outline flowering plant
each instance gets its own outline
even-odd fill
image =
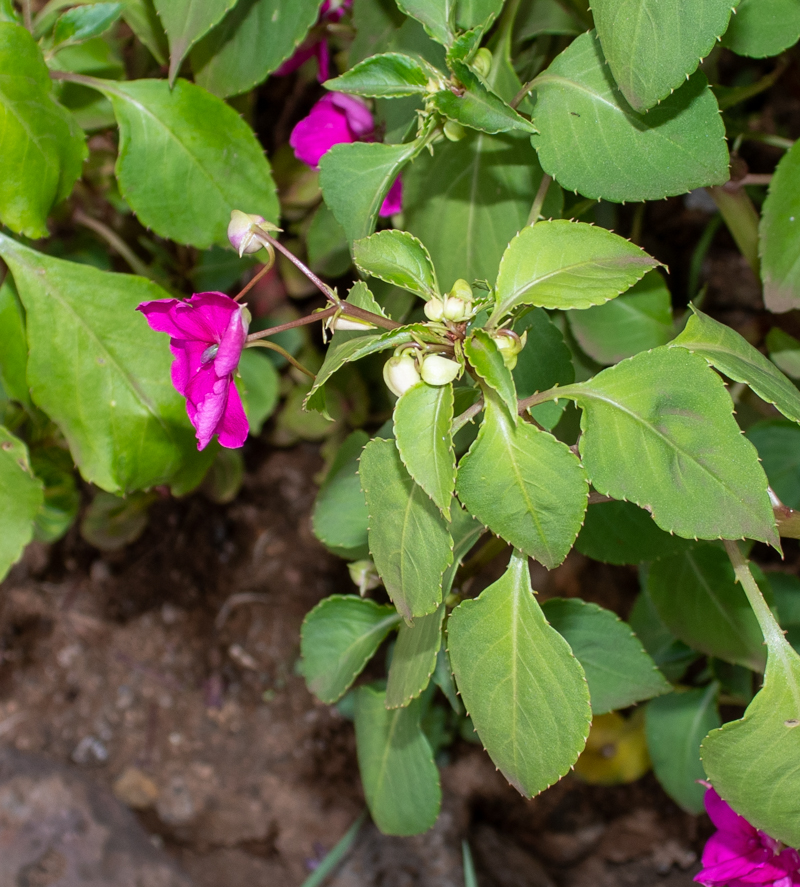
[[[776,56],[798,41],[800,22],[755,15],[746,0],[734,20],[730,0],[639,0],[648,29],[622,0],[556,4],[540,0],[356,0],[351,29],[338,6],[295,0],[269,16],[267,0],[190,17],[183,3],[154,0],[161,17],[145,23],[123,4],[46,5],[38,15],[0,0],[0,65],[4,172],[0,185],[1,259],[0,572],[5,572],[34,534],[52,541],[67,531],[81,506],[74,472],[41,470],[49,449],[69,450],[81,478],[127,503],[158,485],[182,496],[194,490],[222,456],[228,459],[286,395],[276,426],[310,421],[332,459],[313,511],[313,529],[321,544],[348,561],[354,588],[321,601],[304,620],[301,667],[310,692],[353,716],[365,795],[375,822],[388,834],[418,834],[435,822],[442,801],[435,752],[448,735],[476,735],[498,768],[524,796],[533,796],[567,774],[585,749],[592,718],[638,705],[653,769],[666,790],[685,810],[702,810],[704,777],[747,822],[707,795],[719,831],[704,859],[703,882],[796,884],[800,821],[799,580],[783,568],[763,572],[749,560],[800,536],[800,483],[791,454],[800,444],[799,342],[777,325],[756,345],[694,304],[703,258],[721,220],[764,287],[762,320],[800,306],[800,147],[740,112],[783,75],[782,61],[766,76],[756,66],[732,86],[709,54],[719,41],[743,59]],[[319,172],[313,217],[285,204],[285,238],[271,166],[254,131],[236,109],[263,109],[250,90],[314,50],[324,77],[329,55],[319,37],[336,27],[349,61],[288,139],[298,158]],[[574,550],[592,561],[639,569],[640,590],[626,619],[580,598],[537,600],[532,584]],[[325,301],[285,323],[250,325],[238,288],[247,257],[277,254]],[[684,204],[662,200],[700,190],[692,204],[719,208],[699,226],[690,268],[667,283],[649,223]],[[139,40],[127,80],[122,58],[99,77],[92,48],[115,62],[120,15]],[[749,174],[735,152],[751,141],[784,152],[771,173]],[[322,321],[324,333],[298,351],[275,343],[274,336]],[[78,225],[105,246],[93,252],[78,235],[40,249],[29,241],[49,236]],[[360,677],[385,642],[386,680]],[[282,384],[262,345],[293,365]],[[480,589],[480,568],[503,558],[496,581]],[[330,254],[345,258],[329,282],[322,271]],[[292,100],[274,130],[291,129]]]

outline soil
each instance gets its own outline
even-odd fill
[[[36,884],[72,885],[46,861],[62,856],[43,810],[85,793],[109,791],[134,811],[150,842],[178,863],[188,877],[175,885],[277,887],[300,885],[365,807],[357,774],[352,724],[310,695],[296,672],[300,625],[306,612],[325,595],[353,590],[345,568],[311,536],[309,516],[316,488],[312,479],[322,464],[316,447],[306,444],[289,451],[269,450],[256,441],[249,445],[244,489],[232,505],[218,507],[199,495],[155,504],[146,534],[122,552],[100,554],[72,531],[54,547],[31,544],[0,590],[0,744],[25,754],[0,770],[0,846],[12,828],[3,791],[26,798],[33,792],[26,835],[41,833],[34,854],[12,873],[0,863],[2,887],[33,884],[28,873],[38,866]],[[632,786],[596,788],[569,777],[533,801],[523,801],[496,771],[482,749],[461,740],[449,750],[443,771],[444,805],[438,825],[428,834],[412,839],[386,838],[370,825],[363,827],[353,851],[330,883],[334,887],[462,885],[461,841],[470,842],[482,887],[689,885],[707,829],[668,800],[650,775]],[[625,611],[636,591],[633,572],[594,565],[575,553],[559,570],[533,572],[542,596],[579,594]],[[109,815],[89,813],[83,819],[108,825]],[[114,878],[97,883],[128,884],[117,866]],[[490,582],[497,564],[475,581]]]

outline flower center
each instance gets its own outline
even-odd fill
[[[215,358],[219,350],[219,344],[213,344],[204,350],[201,356],[201,365],[205,365],[211,361]]]

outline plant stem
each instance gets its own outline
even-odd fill
[[[740,187],[729,188],[728,185],[709,187],[706,190],[717,206],[724,221],[741,252],[747,260],[755,274],[759,274],[758,235],[759,216],[745,190]]]
[[[150,280],[159,280],[146,265],[112,229],[102,222],[87,215],[80,208],[76,208],[73,213],[73,221],[92,230],[97,234],[116,252],[123,258],[135,273]]]
[[[22,0],[22,8],[24,27],[33,35],[33,22],[31,0]]]
[[[703,263],[716,233],[722,221],[721,214],[715,213],[710,220],[697,243],[691,258],[688,285],[688,295],[690,300],[694,300],[700,288],[700,281]]]
[[[482,397],[477,402],[468,408],[453,420],[451,432],[453,436],[465,425],[478,415],[484,409],[484,402]]]
[[[783,632],[775,619],[760,590],[751,572],[747,561],[742,554],[738,543],[734,541],[724,540],[724,545],[733,566],[736,577],[746,594],[751,607],[758,622],[770,652],[779,651],[786,642]]]
[[[234,301],[238,301],[261,279],[267,274],[272,267],[272,263],[268,262],[263,266],[243,288],[234,298]]]
[[[265,338],[300,326],[307,325],[332,316],[339,310],[335,305],[328,308],[294,320],[254,333],[247,335],[246,343],[252,343]]]
[[[316,375],[301,364],[287,351],[283,348],[275,343],[263,340],[255,340],[248,343],[247,347],[262,347],[276,352],[283,356],[290,364],[313,380],[316,380]]]
[[[550,185],[552,181],[552,177],[544,173],[532,205],[526,225],[531,226],[535,225],[538,220]]]

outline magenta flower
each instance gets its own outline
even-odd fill
[[[361,99],[341,93],[330,92],[315,104],[308,115],[297,123],[290,136],[290,144],[298,160],[317,170],[322,156],[336,144],[364,141],[373,141],[375,126],[372,114]],[[390,216],[402,210],[402,182],[399,176],[393,183],[379,211],[380,216]]]
[[[318,79],[320,83],[330,78],[330,54],[325,33],[326,25],[338,23],[345,13],[352,6],[352,0],[343,0],[339,3],[335,3],[330,0],[325,0],[321,7],[317,23],[308,39],[297,49],[293,55],[274,72],[276,76],[285,76],[296,70],[310,58],[316,57],[318,64]]]
[[[170,350],[175,357],[171,371],[172,382],[177,391],[186,398],[188,416],[196,431],[199,451],[204,449],[216,434],[222,447],[237,448],[242,446],[249,432],[249,425],[233,378],[247,337],[247,325],[240,305],[222,292],[195,293],[188,301],[169,299],[151,301],[140,304],[137,309],[143,313],[152,329],[170,334]]]
[[[709,817],[718,830],[707,842],[702,857],[702,869],[693,879],[706,887],[752,887],[756,885],[769,885],[773,887],[800,887],[800,853],[793,849],[784,847],[781,843],[758,830],[723,801],[713,788],[708,787],[704,800]]]

